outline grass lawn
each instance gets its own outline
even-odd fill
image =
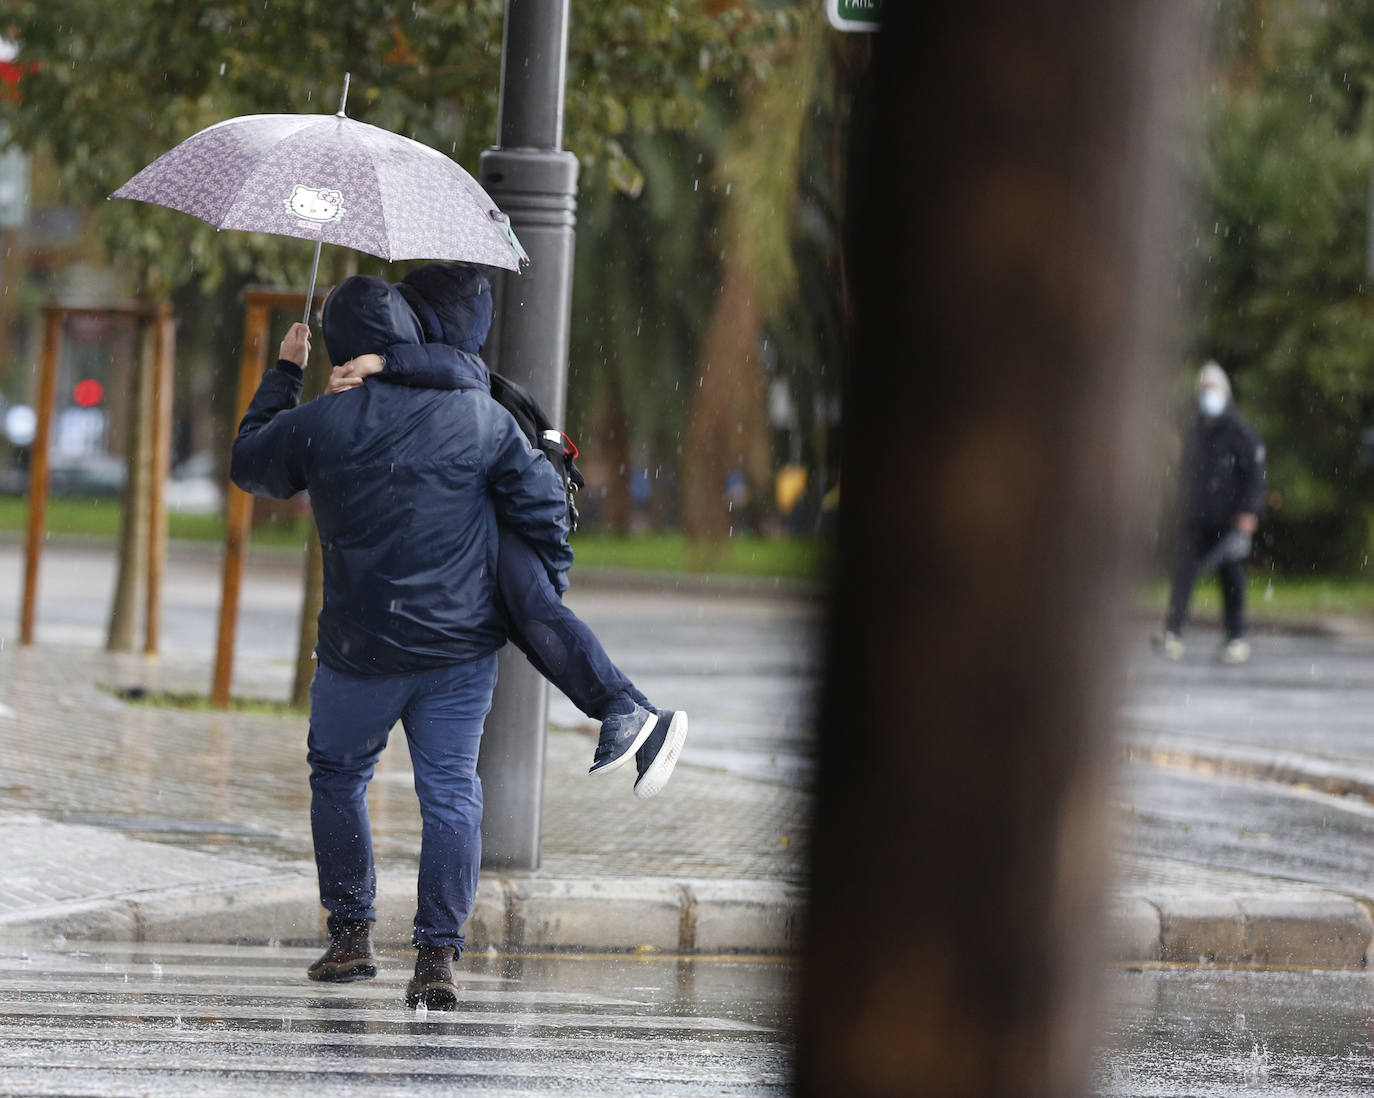
[[[70,535],[115,539],[119,534],[120,508],[118,501],[107,499],[79,499],[53,497],[48,500],[47,531],[55,536]],[[173,539],[222,541],[224,531],[222,515],[184,514],[173,512],[169,514],[169,535]],[[296,547],[304,544],[305,528],[302,523],[285,524],[269,523],[254,531],[253,540],[256,544]],[[22,531],[26,529],[28,509],[27,497],[0,496],[0,531]]]
[[[820,576],[824,567],[822,547],[813,540],[784,540],[754,537],[734,537],[719,547],[705,550],[691,545],[680,533],[659,533],[627,538],[595,533],[575,534],[572,544],[579,567],[608,568],[669,572],[700,572],[810,580]],[[117,501],[50,498],[46,525],[50,533],[114,539],[118,536],[120,508]],[[217,542],[223,538],[222,516],[172,513],[168,516],[171,538]],[[253,544],[295,548],[303,546],[307,528],[303,522],[266,524],[253,532]],[[0,497],[0,531],[23,531],[27,525],[27,499],[20,497]]]
[[[1326,614],[1374,615],[1374,577],[1287,576],[1251,570],[1248,581],[1246,611],[1253,618],[1292,618]],[[1221,608],[1220,590],[1214,577],[1208,577],[1195,590],[1192,606],[1193,611],[1219,613]],[[1143,607],[1163,613],[1168,599],[1168,581],[1158,580],[1146,586],[1139,600]]]

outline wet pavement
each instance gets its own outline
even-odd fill
[[[814,742],[812,708],[818,664],[817,632],[822,606],[814,597],[757,594],[727,584],[717,591],[689,577],[679,592],[666,581],[653,588],[575,569],[567,602],[594,630],[613,659],[658,706],[690,712],[692,755],[699,764],[746,777],[802,787],[809,779]],[[253,663],[251,674],[237,676],[236,692],[280,699],[290,695],[301,602],[302,560],[287,552],[252,552],[243,585],[236,651],[240,664]],[[49,545],[42,560],[36,634],[39,644],[96,648],[104,646],[116,561],[111,546]],[[170,554],[164,590],[163,653],[204,662],[194,688],[207,691],[218,623],[220,556],[214,545],[174,545]],[[22,574],[20,545],[0,542],[0,638],[14,642]],[[596,727],[559,693],[553,690],[550,717],[556,725],[587,730]]]
[[[0,814],[28,815],[263,866],[295,866],[313,874],[304,718],[267,713],[178,710],[130,705],[100,687],[114,683],[183,687],[199,678],[199,661],[168,657],[153,664],[138,656],[115,657],[92,649],[15,648],[0,648]],[[586,775],[596,740],[583,732],[554,731],[547,741],[543,822],[544,869],[554,876],[802,879],[809,807],[804,793],[786,784],[748,779],[699,765],[692,738],[667,790],[649,802],[632,797],[633,769],[605,777]],[[398,731],[381,758],[367,796],[379,864],[384,869],[415,871],[421,824],[405,737]]]
[[[1124,724],[1132,738],[1191,746],[1195,750],[1262,749],[1291,752],[1357,769],[1374,765],[1374,634],[1367,632],[1355,636],[1259,635],[1253,638],[1253,659],[1239,667],[1222,666],[1215,659],[1221,635],[1209,630],[1190,631],[1185,637],[1189,645],[1184,661],[1174,664],[1149,652],[1143,628],[1132,647],[1128,668],[1127,699],[1123,709]]]
[[[1124,822],[1132,858],[1153,865],[1167,862],[1207,869],[1237,879],[1266,879],[1270,886],[1313,886],[1330,890],[1374,889],[1374,805],[1355,797],[1335,796],[1281,783],[1246,780],[1163,769],[1140,763],[1127,763],[1123,769],[1119,799],[1127,816]]]
[[[1374,974],[1367,972],[1216,970],[1185,968],[1112,972],[1106,997],[1107,1047],[1099,1056],[1092,1093],[1105,1098],[1366,1098],[1374,1089]]]
[[[1112,793],[1119,809],[1118,870],[1125,889],[1149,893],[1250,894],[1316,889],[1364,899],[1374,896],[1374,676],[1374,643],[1370,636],[1256,635],[1250,664],[1231,668],[1216,661],[1220,635],[1208,630],[1190,630],[1185,660],[1175,664],[1150,653],[1143,628],[1130,648],[1120,741],[1125,755]]]
[[[782,1095],[788,1077],[791,965],[743,960],[576,956],[486,955],[465,957],[459,966],[460,1006],[452,1013],[409,1011],[400,1001],[413,953],[383,953],[376,981],[332,986],[310,983],[303,973],[318,951],[277,947],[83,945],[80,949],[26,950],[0,947],[0,1090],[7,1094],[132,1098],[287,1098],[318,1094],[380,1096],[472,1092],[497,1098],[545,1095]]]

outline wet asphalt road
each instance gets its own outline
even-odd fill
[[[630,590],[578,584],[575,568],[567,603],[592,627],[614,660],[659,707],[688,710],[691,720],[691,762],[747,776],[799,786],[809,777],[813,737],[812,709],[817,662],[816,632],[821,608],[816,600],[693,592]],[[37,642],[99,647],[104,645],[115,571],[112,548],[49,546],[41,564]],[[236,650],[240,659],[270,660],[281,666],[284,693],[294,664],[301,597],[301,562],[274,553],[251,557],[243,588]],[[213,658],[219,610],[220,556],[207,546],[173,551],[164,588],[163,651],[182,659],[204,659],[207,677]],[[18,598],[22,580],[22,548],[15,543],[0,545],[0,638],[17,637]],[[588,720],[555,690],[550,715],[555,725],[578,726]]]
[[[182,945],[111,945],[49,951],[0,948],[0,1091],[6,1094],[100,1098],[275,1098],[477,1093],[495,1098],[614,1096],[782,1095],[789,1069],[790,966],[775,963],[616,957],[478,956],[460,962],[460,1009],[450,1013],[410,1011],[400,1001],[413,953],[384,955],[376,981],[330,986],[308,982],[303,971],[318,952],[308,949]]]
[[[1362,972],[1167,969],[1112,973],[1107,998],[1109,1048],[1100,1054],[1092,1092],[1104,1098],[1366,1098],[1374,1091],[1374,974]]]
[[[1221,666],[1214,657],[1221,638],[1215,631],[1195,630],[1184,635],[1189,647],[1181,663],[1166,661],[1149,652],[1145,629],[1140,629],[1130,650],[1123,715],[1127,729],[1163,734],[1201,746],[1257,747],[1301,752],[1325,759],[1374,762],[1374,643],[1368,640],[1305,636],[1254,636],[1252,661],[1240,667]]]

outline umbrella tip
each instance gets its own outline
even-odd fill
[[[339,109],[336,113],[340,117],[345,117],[345,111],[350,81],[351,73],[344,73],[343,87]]]

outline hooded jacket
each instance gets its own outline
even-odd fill
[[[454,388],[461,380],[458,364],[468,358],[486,367],[477,356],[492,324],[493,302],[489,281],[475,268],[457,261],[433,262],[412,270],[396,287],[415,313],[423,329],[424,346],[402,345],[380,352],[386,364],[380,377],[395,383],[440,388]],[[497,372],[488,372],[492,397],[512,414],[531,445],[544,452],[566,485],[570,526],[575,530],[577,513],[572,494],[585,488],[585,479],[575,463],[576,450],[559,430],[560,441],[547,442],[547,432],[558,430],[530,392]],[[550,576],[560,594],[566,589],[566,579],[550,568]],[[456,357],[440,348],[451,348],[460,353]]]
[[[414,672],[482,657],[500,647],[506,636],[494,601],[498,518],[526,538],[555,569],[571,566],[562,485],[544,457],[530,447],[512,417],[490,397],[485,367],[450,348],[455,386],[444,389],[371,384],[299,405],[301,369],[283,361],[267,372],[241,424],[232,451],[231,478],[242,490],[281,499],[309,489],[324,556],[324,598],[319,620],[318,659],[333,670],[366,676]],[[417,345],[423,337],[420,323],[399,292],[383,279],[355,275],[331,292],[324,311],[324,342],[335,365],[379,348]]]
[[[1232,400],[1229,380],[1219,366],[1210,362],[1199,374],[1198,392],[1206,385],[1220,389],[1227,398],[1225,410],[1217,418],[1197,414],[1185,440],[1181,471],[1181,519],[1187,524],[1210,531],[1223,531],[1231,528],[1238,514],[1258,514],[1263,510],[1266,493],[1266,451],[1258,432],[1238,413]]]

